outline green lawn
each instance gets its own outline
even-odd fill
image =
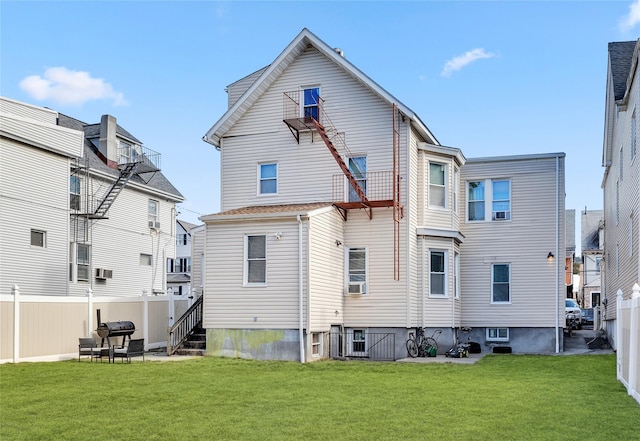
[[[71,361],[51,363],[0,364],[0,440],[391,440],[640,440],[640,408],[615,378],[615,355],[550,356],[488,355],[474,365],[324,361],[315,363],[266,362],[208,357],[177,362],[94,363]]]

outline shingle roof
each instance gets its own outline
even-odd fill
[[[622,99],[625,94],[627,86],[626,84],[628,76],[630,72],[631,64],[636,44],[636,41],[628,41],[624,42],[610,42],[608,45],[609,59],[614,91],[614,97],[616,101]]]
[[[60,113],[58,115],[58,125],[64,127],[82,131],[85,133],[84,157],[87,159],[89,168],[107,174],[111,175],[115,178],[119,175],[119,171],[107,166],[98,156],[94,147],[89,138],[94,138],[99,135],[100,124],[88,124],[76,119]],[[139,175],[134,175],[130,181],[170,194],[179,200],[184,200],[183,196],[161,172],[156,172],[147,183]],[[140,144],[143,144],[127,131],[118,125],[116,129],[116,133]],[[97,136],[95,131],[97,126]]]
[[[205,217],[230,216],[240,216],[245,215],[249,216],[258,215],[264,215],[288,213],[294,213],[305,214],[318,209],[332,206],[332,202],[312,202],[314,203],[290,204],[274,205],[252,206],[243,207],[208,215]]]

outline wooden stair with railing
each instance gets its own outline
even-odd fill
[[[196,300],[182,316],[168,329],[167,344],[167,355],[170,356],[175,354],[188,355],[205,355],[206,343],[206,331],[202,328],[203,318],[203,296],[199,296]]]
[[[206,354],[206,329],[197,326],[189,335],[175,350],[172,354],[176,355],[203,356]]]

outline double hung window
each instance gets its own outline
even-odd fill
[[[492,303],[508,303],[511,301],[510,292],[510,264],[492,264]]]
[[[266,235],[247,235],[245,238],[245,284],[266,284]]]
[[[159,204],[157,200],[148,199],[148,215],[149,227],[154,227],[159,226],[159,213],[158,208]]]
[[[445,183],[446,181],[446,171],[445,164],[435,163],[431,162],[429,165],[429,206],[431,207],[446,208],[447,191]]]
[[[349,169],[360,187],[366,196],[367,190],[367,160],[366,156],[360,156],[358,157],[350,157],[348,163],[349,161]],[[358,202],[361,200],[353,188],[349,183],[349,202]]]
[[[70,210],[80,210],[80,193],[81,195],[80,187],[81,189],[80,182],[80,178],[76,176],[70,176]]]
[[[467,221],[503,221],[511,219],[511,181],[508,179],[488,179],[467,182]],[[491,217],[486,216],[491,212]]]
[[[446,251],[432,251],[430,253],[430,296],[446,296]]]
[[[320,121],[320,113],[319,109],[320,97],[320,87],[314,87],[312,88],[307,88],[303,90],[303,117],[308,118],[312,118],[316,120],[316,121]]]
[[[367,252],[366,248],[349,248],[348,253],[348,266],[347,270],[348,286],[348,292],[351,294],[366,294],[367,290]]]
[[[89,281],[90,277],[90,246],[86,244],[77,243],[76,255],[77,275],[77,281]]]
[[[268,194],[276,194],[277,192],[278,167],[277,163],[264,163],[259,165],[259,194],[263,195]]]

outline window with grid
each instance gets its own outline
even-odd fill
[[[84,244],[78,243],[77,246],[76,256],[77,276],[77,281],[89,281],[90,277],[90,247],[88,244]]]
[[[76,176],[70,176],[70,210],[80,210],[80,193],[81,195],[80,187],[81,189],[80,182],[80,178]]]
[[[348,253],[347,269],[348,279],[348,292],[354,294],[366,294],[367,290],[366,288],[367,274],[367,252],[366,248],[349,248]]]

